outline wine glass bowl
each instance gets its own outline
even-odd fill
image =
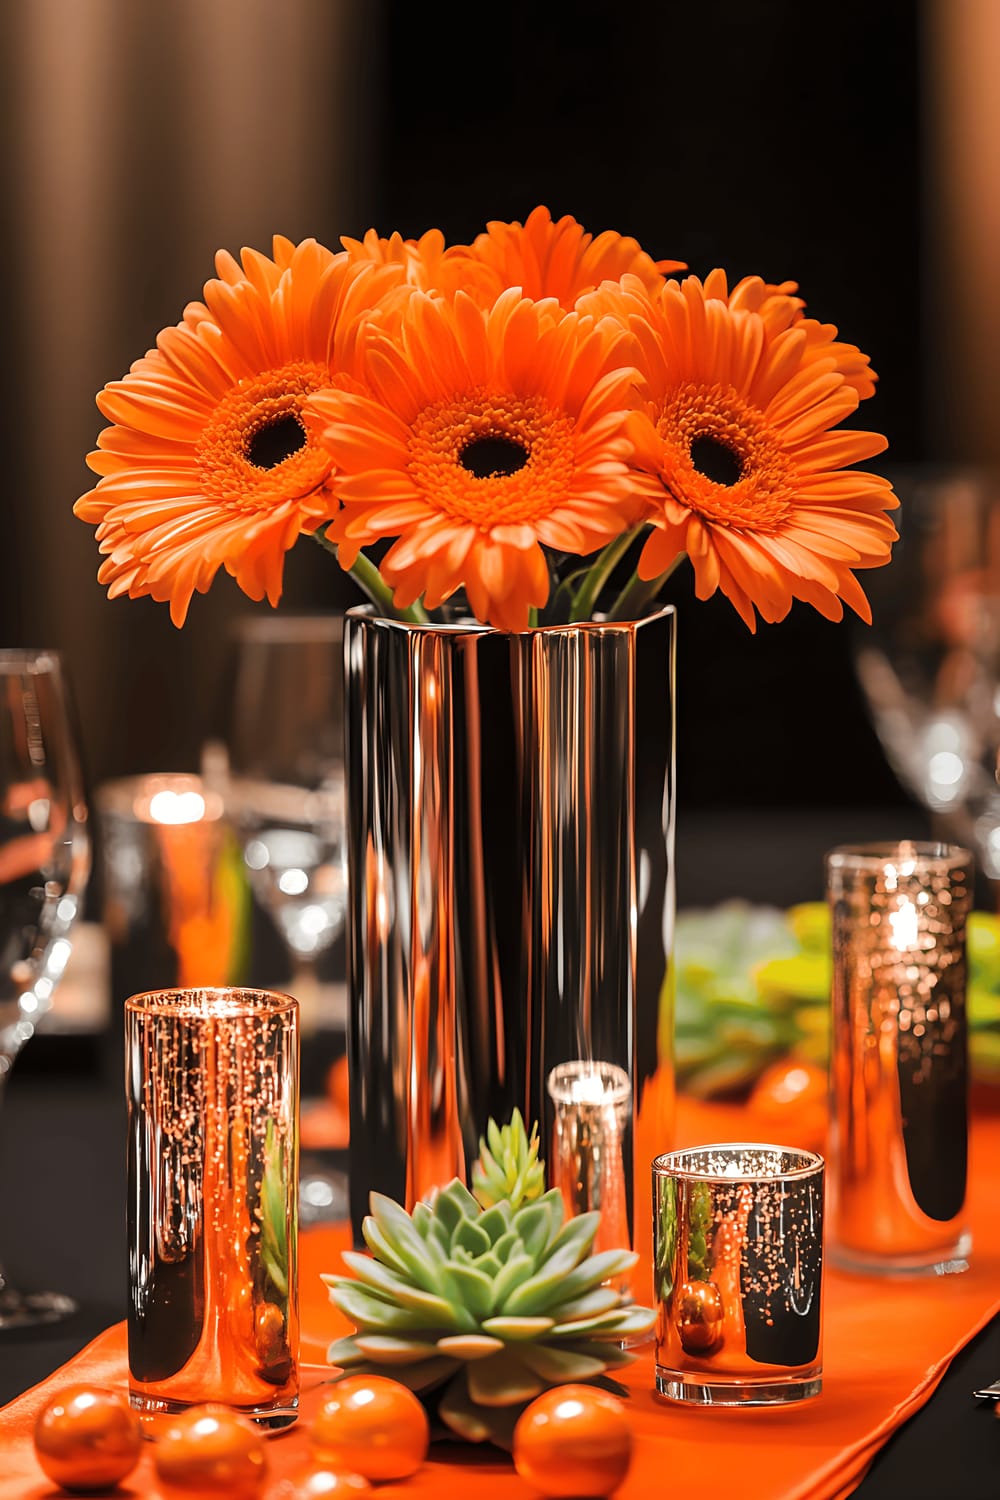
[[[346,844],[343,745],[342,618],[312,615],[252,617],[238,624],[232,707],[228,744],[228,802],[243,843],[244,859],[252,887],[284,940],[292,966],[292,985],[302,1005],[301,1027],[307,1034],[317,1022],[317,960],[339,939],[346,921]]]
[[[343,777],[329,776],[316,790],[247,778],[233,778],[232,803],[244,842],[244,860],[253,889],[272,917],[291,953],[302,963],[311,962],[330,947],[343,930],[346,917],[346,857]]]
[[[943,836],[974,848],[982,873],[991,881],[1000,880],[1000,786],[997,779],[1000,747],[1000,476],[981,470],[919,471],[894,475],[901,506],[895,517],[900,534],[890,566],[865,574],[865,586],[872,605],[873,623],[852,633],[854,665],[877,734],[889,762],[904,788],[927,810]]]
[[[51,1006],[53,992],[70,956],[72,931],[90,875],[91,855],[76,722],[61,656],[52,650],[0,650],[0,1086],[6,1080],[21,1049],[31,1038],[39,1020]],[[74,1311],[75,1303],[60,1293],[17,1291],[0,1267],[0,1330],[56,1321]]]

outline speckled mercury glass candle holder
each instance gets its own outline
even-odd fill
[[[297,1222],[298,1165],[298,1004],[289,996],[259,990],[222,988],[169,990],[135,995],[126,1002],[126,1075],[128,1110],[128,1214],[130,1293],[128,1316],[129,1383],[132,1406],[149,1416],[207,1402],[221,1402],[267,1426],[284,1426],[295,1418],[298,1396]]]
[[[842,1268],[885,1273],[964,1271],[972,1242],[965,1221],[968,1139],[968,1076],[966,923],[972,899],[973,867],[969,851],[941,843],[906,843],[833,848],[827,855],[827,886],[833,933],[830,1177],[830,1260]]]
[[[656,1347],[656,1390],[667,1399],[701,1405],[756,1406],[784,1404],[817,1395],[821,1388],[824,1161],[814,1153],[769,1144],[737,1142],[707,1145],[661,1155],[653,1161],[654,1273],[657,1310]]]

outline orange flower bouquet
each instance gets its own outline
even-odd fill
[[[884,449],[881,436],[839,426],[876,387],[867,357],[805,311],[794,284],[694,276],[616,233],[591,234],[539,207],[522,223],[493,223],[469,245],[445,245],[443,236],[343,239],[340,250],[275,238],[272,255],[219,253],[216,277],[128,374],[97,397],[108,425],[88,461],[100,477],[75,510],[96,527],[109,594],[168,600],[176,625],[223,567],[250,597],[279,603],[285,552],[305,533],[331,551],[373,602],[346,614],[344,682],[348,860],[352,1209],[359,1234],[370,1188],[414,1202],[435,1183],[468,1173],[489,1114],[536,1119],[549,1140],[555,1103],[546,1086],[568,1064],[627,1079],[604,1184],[638,1242],[648,1243],[651,1156],[670,1140],[673,1076],[670,975],[673,889],[674,610],[661,602],[667,576],[686,555],[701,599],[721,589],[748,625],[783,619],[796,598],[839,620],[845,604],[870,617],[856,573],[890,559],[896,498],[885,478],[851,467]]]
[[[845,604],[871,618],[855,572],[887,562],[896,533],[887,512],[898,504],[887,479],[851,467],[886,447],[879,434],[838,427],[876,387],[867,357],[805,311],[795,285],[747,277],[731,288],[720,269],[701,280],[675,261],[653,260],[635,240],[609,231],[592,237],[570,216],[555,220],[540,206],[521,223],[493,223],[469,245],[446,245],[436,229],[413,241],[370,233],[335,250],[275,237],[272,258],[253,250],[216,256],[217,276],[125,377],[104,387],[97,404],[109,421],[88,461],[99,482],[76,502],[75,514],[96,527],[108,593],[168,601],[177,626],[223,566],[251,598],[279,602],[285,552],[305,533],[333,552],[383,614],[418,621],[472,616],[507,632],[571,621],[639,619],[661,595],[665,580],[685,554],[693,566],[698,598],[722,590],[748,624],[783,619],[795,598],[838,620]]]

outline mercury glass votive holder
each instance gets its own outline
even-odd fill
[[[736,1142],[705,1145],[661,1155],[653,1161],[654,1279],[656,1302],[656,1391],[672,1401],[701,1405],[744,1406],[780,1405],[814,1396],[821,1391],[824,1160],[814,1153],[769,1144]]]
[[[839,1267],[865,1272],[939,1274],[967,1269],[971,1240],[965,1217],[968,1146],[968,1070],[966,925],[973,892],[973,858],[967,850],[938,842],[835,847],[826,856],[827,891],[832,917],[833,971],[831,1006],[830,1260]]]
[[[573,1060],[551,1069],[546,1085],[552,1109],[552,1135],[547,1167],[547,1182],[562,1193],[567,1218],[595,1210],[601,1214],[593,1250],[631,1249],[624,1149],[625,1133],[630,1127],[632,1090],[628,1075],[622,1067],[608,1062]]]
[[[298,1400],[297,1198],[298,1194],[298,1003],[286,995],[251,988],[169,989],[136,995],[126,1001],[126,1078],[128,1113],[129,1386],[132,1406],[148,1417],[205,1402],[220,1402],[271,1428],[294,1421]]]

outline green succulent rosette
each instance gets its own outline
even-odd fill
[[[606,1382],[607,1373],[632,1361],[622,1343],[653,1328],[654,1311],[626,1303],[610,1283],[630,1270],[638,1257],[627,1249],[591,1253],[600,1217],[595,1211],[564,1220],[563,1198],[555,1188],[518,1207],[504,1197],[485,1208],[457,1178],[414,1207],[412,1216],[390,1198],[373,1192],[362,1232],[370,1253],[344,1252],[350,1276],[324,1275],[333,1303],[353,1322],[355,1333],[332,1344],[327,1357],[343,1374],[387,1373],[419,1395],[448,1436],[510,1448],[515,1423],[525,1406],[545,1389],[567,1382]]]
[[[509,1125],[501,1128],[491,1119],[488,1125],[486,1137],[480,1137],[480,1156],[472,1168],[472,1192],[481,1206],[486,1208],[506,1200],[514,1211],[524,1203],[539,1198],[545,1191],[544,1163],[538,1157],[538,1128],[536,1122],[529,1137],[519,1110],[514,1108]]]

